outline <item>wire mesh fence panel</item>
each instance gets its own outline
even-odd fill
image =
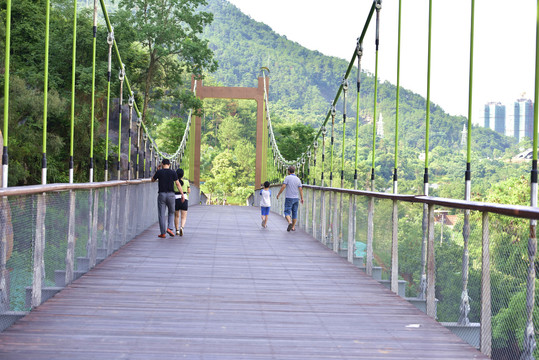
[[[77,278],[94,266],[125,242],[130,240],[157,221],[157,187],[153,184],[145,182],[137,184],[123,185],[104,188],[71,190],[42,193],[33,195],[21,195],[5,196],[1,198],[0,225],[0,331],[13,323],[12,312],[25,312],[49,298],[71,281]]]
[[[423,270],[422,263],[422,245],[423,239],[422,218],[423,204],[399,202],[398,207],[399,214],[398,219],[398,254],[399,274],[405,281],[405,297],[417,300],[412,303],[425,312],[425,306],[424,295],[421,291],[421,282]]]
[[[393,205],[391,200],[374,199],[374,216],[373,243],[373,263],[381,274],[380,273],[381,280],[389,280],[390,269],[391,265],[391,251],[392,229],[392,217]]]
[[[90,190],[82,190],[76,191],[75,220],[75,265],[75,270],[80,271],[87,267],[81,259],[84,259],[88,257],[88,243],[91,236],[91,206],[93,203],[93,198]]]
[[[45,228],[44,236],[45,242],[43,263],[44,267],[42,287],[52,287],[56,286],[55,279],[55,275],[56,271],[65,271],[66,267],[67,239],[68,234],[69,206],[69,200],[70,196],[69,192],[60,192],[58,193],[47,193],[45,199],[46,199]]]
[[[356,204],[355,219],[356,223],[355,240],[354,263],[361,268],[364,268],[366,263],[367,247],[367,242],[368,226],[367,222],[368,216],[368,206],[369,198],[362,196],[357,196],[355,204]]]
[[[526,327],[526,304],[527,300],[526,287],[528,272],[528,241],[530,233],[530,221],[492,214],[489,221],[490,265],[491,294],[492,334],[492,359],[519,359],[523,348],[523,340]],[[480,300],[475,301],[477,281],[469,284],[472,299],[471,304],[471,314],[470,321],[479,321],[477,314],[478,310],[476,303]],[[537,297],[535,295],[534,320],[534,326],[537,332],[539,324],[538,318],[539,312]],[[477,247],[471,242],[470,251],[470,257],[477,258]],[[478,214],[472,213],[473,224],[478,223]],[[475,261],[470,261],[470,269],[476,268]],[[535,358],[539,358],[539,352],[536,348],[534,354]],[[534,267],[537,269],[537,262]]]
[[[6,244],[7,256],[6,271],[2,274],[6,285],[2,291],[6,292],[8,303],[3,305],[3,310],[8,311],[26,311],[30,309],[26,304],[26,288],[32,287],[33,271],[33,244],[35,236],[36,210],[36,196],[17,196],[15,197],[3,198],[2,220],[3,236],[2,242]]]
[[[436,209],[434,218],[435,226],[434,230],[436,266],[436,281],[437,319],[470,344],[479,347],[479,326],[481,311],[481,245],[482,233],[481,214],[477,213],[473,214],[469,221],[470,231],[465,244],[463,235],[464,225],[464,213],[461,211]],[[475,250],[470,252],[466,248]]]
[[[340,214],[339,223],[339,232],[338,236],[340,241],[338,254],[342,257],[347,257],[348,247],[348,236],[349,222],[348,224],[349,216],[349,204],[350,198],[349,194],[344,194],[340,193],[339,196],[339,216]]]

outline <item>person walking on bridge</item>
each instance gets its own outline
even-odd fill
[[[295,168],[292,164],[288,169],[288,174],[285,178],[277,196],[277,200],[281,194],[286,188],[284,211],[285,216],[288,222],[287,231],[296,231],[295,227],[297,220],[298,209],[300,200],[303,205],[304,200],[301,180],[296,176],[295,172]]]
[[[165,238],[167,232],[171,237],[175,235],[172,229],[174,227],[175,205],[175,201],[174,184],[176,184],[177,188],[182,196],[180,201],[183,202],[183,190],[177,176],[176,172],[170,169],[170,161],[166,158],[162,160],[162,169],[157,170],[151,180],[153,182],[158,181],[158,196],[157,200],[158,204],[158,215],[160,230],[158,237]],[[168,210],[168,224],[166,216],[167,208]]]
[[[174,189],[176,198],[175,203],[175,217],[176,235],[183,236],[187,216],[188,208],[188,195],[190,192],[190,187],[188,179],[182,179],[184,175],[184,170],[179,167],[176,171],[179,182],[182,187],[186,189],[183,193],[183,195],[180,194],[179,189],[175,183]],[[180,220],[180,214],[181,216],[181,223]]]

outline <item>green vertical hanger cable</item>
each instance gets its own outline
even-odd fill
[[[123,90],[123,84],[125,76],[125,72],[124,67],[122,63],[120,63],[119,79],[120,83],[119,100],[119,105],[118,107],[119,111],[119,115],[118,138],[118,152],[117,157],[118,155],[117,172],[117,180],[121,180],[121,150],[122,128],[122,122]]]
[[[4,111],[3,134],[3,139],[2,166],[3,170],[2,175],[2,187],[7,187],[8,169],[8,133],[9,111],[9,85],[10,63],[10,46],[11,8],[11,0],[7,0],[6,9],[6,29],[5,52],[5,66],[4,97]]]
[[[355,159],[354,182],[354,189],[358,189],[358,150],[359,144],[358,145],[359,134],[359,129],[360,121],[359,123],[360,103],[361,77],[361,58],[363,53],[362,44],[358,40],[356,48],[356,53],[358,60],[357,79],[356,84],[357,88],[356,107],[356,123],[355,146]]]
[[[431,46],[432,24],[432,0],[429,0],[429,11],[428,34],[428,53],[427,76],[427,88],[426,111],[426,125],[425,148],[425,168],[424,183],[427,184],[429,183],[428,175],[429,155],[429,142],[430,120],[430,86],[431,64]]]
[[[74,154],[74,129],[75,107],[75,100],[76,66],[76,52],[77,30],[77,0],[74,0],[73,30],[72,62],[72,68],[71,91],[71,103],[70,126],[70,146],[69,169],[69,182],[72,183],[73,182]]]
[[[332,125],[331,132],[331,141],[330,162],[330,187],[332,187],[333,173],[333,165],[334,145],[334,128],[335,120],[336,110],[334,105],[332,105],[331,110]]]
[[[398,176],[397,172],[398,166],[398,154],[399,132],[399,112],[400,90],[400,74],[401,34],[401,14],[402,0],[399,0],[398,21],[398,35],[397,58],[397,72],[396,95],[396,103],[395,126],[395,137],[394,160],[394,172],[393,176],[394,186],[394,193],[397,193],[397,186]]]
[[[46,0],[46,17],[45,40],[45,48],[44,71],[44,97],[43,120],[43,129],[42,152],[42,184],[47,184],[47,166],[46,159],[47,137],[47,124],[48,96],[48,74],[49,52],[49,36],[50,14],[50,0]]]
[[[107,42],[109,46],[108,60],[107,83],[107,95],[106,118],[106,136],[105,141],[106,139],[105,146],[105,181],[108,181],[108,166],[109,132],[110,110],[110,87],[112,67],[112,46],[114,42],[114,33],[112,28],[112,31],[108,33]]]
[[[96,48],[97,26],[97,0],[94,0],[93,26],[93,41],[92,64],[92,84],[91,105],[91,109],[90,144],[90,182],[93,182],[93,165],[94,131],[94,116],[95,111],[94,107],[95,103],[95,79],[96,57]]]
[[[348,86],[348,80],[344,78],[343,83],[343,135],[342,146],[341,173],[341,186],[343,189],[344,185],[344,175],[345,155],[345,142],[346,136],[345,138],[346,128],[346,101]]]
[[[372,140],[372,153],[371,176],[371,190],[374,191],[375,167],[375,158],[376,136],[377,107],[378,87],[378,74],[379,38],[380,16],[381,4],[381,0],[376,0],[376,33],[375,44],[376,48],[375,65],[375,73],[374,96],[373,133]]]

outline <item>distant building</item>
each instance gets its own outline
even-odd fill
[[[461,146],[463,146],[467,145],[467,139],[468,133],[466,124],[464,124],[463,127],[463,129],[461,133],[462,134],[461,139]]]
[[[383,117],[381,113],[379,115],[379,119],[376,126],[376,132],[378,137],[380,138],[384,138],[384,128]]]
[[[505,105],[503,105],[499,102],[491,102],[485,105],[484,115],[484,127],[505,135],[506,110]]]
[[[510,127],[512,131],[508,131],[507,135],[514,137],[520,142],[524,137],[528,137],[529,139],[533,139],[533,131],[534,113],[533,102],[528,99],[518,99],[514,104],[514,120]]]

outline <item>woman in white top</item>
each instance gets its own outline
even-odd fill
[[[188,195],[190,192],[190,187],[188,179],[182,179],[184,175],[184,170],[180,168],[176,170],[176,171],[180,185],[181,185],[182,189],[187,189],[183,191],[184,202],[181,202],[181,198],[182,196],[178,189],[176,189],[176,184],[175,187],[176,200],[175,207],[175,219],[176,235],[183,236],[184,228],[186,222],[188,207]],[[181,215],[181,227],[180,224],[180,213]]]

